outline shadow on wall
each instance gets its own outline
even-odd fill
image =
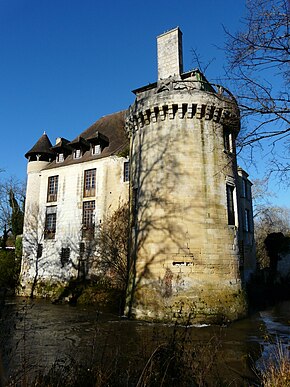
[[[174,256],[183,251],[184,261],[176,264],[193,265],[193,255],[189,247],[188,225],[192,221],[191,217],[194,212],[199,219],[204,208],[198,207],[192,208],[192,200],[190,200],[194,187],[187,169],[187,159],[179,137],[181,133],[176,130],[170,132],[163,128],[153,128],[149,126],[132,133],[131,152],[131,180],[130,203],[131,213],[130,226],[131,230],[130,249],[130,279],[127,294],[127,305],[126,312],[129,317],[135,315],[136,308],[150,309],[155,316],[169,313],[165,309],[165,304],[169,305],[180,276],[174,272],[172,264]],[[185,189],[190,191],[187,201]]]

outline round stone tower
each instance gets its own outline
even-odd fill
[[[33,260],[36,255],[40,245],[41,236],[39,230],[39,200],[41,175],[41,171],[55,158],[55,154],[51,149],[52,145],[46,133],[43,134],[36,143],[24,156],[28,159],[27,170],[27,182],[25,206],[25,210],[23,236],[23,251],[21,273],[21,283],[22,287],[18,294],[26,296],[30,294],[30,286],[31,278],[35,277],[35,269],[33,264]]]
[[[238,224],[238,180],[235,150],[235,139],[239,130],[239,111],[234,98],[220,86],[211,85],[198,69],[183,74],[182,63],[182,32],[177,28],[158,36],[158,82],[135,90],[136,101],[128,110],[127,127],[131,140],[131,217],[132,237],[130,246],[131,262],[131,280],[126,311],[138,318],[167,321],[175,317],[200,321],[215,321],[234,320],[246,314],[246,306],[239,273]]]

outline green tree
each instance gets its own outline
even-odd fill
[[[12,188],[11,188],[9,192],[9,203],[12,210],[11,217],[11,226],[12,232],[15,237],[18,235],[22,234],[23,230],[24,212],[23,205],[22,208],[21,208],[15,196],[15,194]]]
[[[1,179],[0,182],[0,229],[3,235],[5,229],[7,230],[11,229],[14,237],[18,235],[22,234],[23,224],[24,211],[25,191],[25,187],[24,183],[14,178],[9,178],[7,179]]]

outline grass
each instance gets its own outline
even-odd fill
[[[290,355],[289,348],[284,345],[278,341],[275,346],[275,348],[268,360],[264,365],[263,370],[260,371],[260,377],[261,385],[265,387],[290,387]]]

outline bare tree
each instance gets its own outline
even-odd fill
[[[21,234],[23,225],[24,208],[25,194],[25,187],[24,183],[14,178],[11,177],[7,179],[2,179],[0,182],[0,230],[4,230],[6,225],[6,229],[11,228],[14,235]]]
[[[259,263],[260,268],[262,269],[270,266],[270,258],[265,245],[265,240],[269,234],[276,233],[281,233],[285,236],[290,236],[290,208],[285,207],[265,206],[262,212],[260,212],[255,221],[255,239],[256,243],[257,259]]]
[[[117,286],[123,291],[125,291],[127,286],[129,273],[128,254],[129,224],[129,207],[128,203],[124,203],[117,208],[112,215],[105,220],[99,228],[96,242],[97,255],[100,257],[99,262],[99,266],[106,274],[110,276]]]
[[[233,82],[243,118],[252,118],[246,122],[248,127],[240,132],[239,143],[241,147],[254,145],[270,138],[273,154],[272,171],[290,171],[289,159],[278,158],[274,151],[278,141],[289,148],[290,130],[290,96],[289,92],[290,74],[290,17],[289,0],[247,0],[247,15],[244,21],[244,28],[235,35],[226,30],[228,40],[226,46],[226,51],[228,59],[228,74]]]
[[[273,192],[269,191],[268,185],[269,181],[269,179],[265,178],[261,179],[256,179],[252,180],[253,185],[252,188],[253,213],[254,221],[258,221],[258,219],[266,213],[268,209],[273,207],[271,200],[275,195]]]

